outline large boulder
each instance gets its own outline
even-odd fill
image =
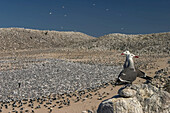
[[[98,108],[97,113],[169,113],[170,111],[170,95],[169,93],[158,88],[150,84],[137,84],[139,85],[134,85],[122,88],[118,91],[118,95],[113,97],[113,98],[106,100],[105,100],[100,104]]]
[[[98,109],[97,113],[143,113],[142,107],[140,103],[137,99],[138,98],[125,98],[118,96],[116,96],[112,98],[104,101],[100,104]]]

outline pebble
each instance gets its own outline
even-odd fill
[[[62,106],[58,106],[59,109],[64,107]]]

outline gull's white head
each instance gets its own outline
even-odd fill
[[[120,55],[127,55],[132,54],[127,50],[125,51]]]
[[[131,53],[129,56],[129,58],[134,58],[132,57],[139,58],[139,56],[137,56]]]
[[[125,51],[120,55],[128,55],[129,57],[130,58],[134,58],[132,57],[139,58],[139,56],[137,56],[131,53],[127,50]]]

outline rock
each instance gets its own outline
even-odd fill
[[[90,110],[86,110],[89,112],[87,113],[92,113],[94,112]]]
[[[169,82],[165,84],[164,87],[165,91],[169,92],[170,94],[170,82]]]
[[[141,104],[143,108],[143,111],[146,112],[163,113],[167,113],[165,112],[169,113],[170,109],[170,94],[167,92],[161,89],[159,89],[156,87],[150,84],[142,84],[140,85],[134,85],[134,88],[137,92],[135,97],[136,97]]]
[[[137,84],[129,87],[121,88],[118,92],[119,95],[113,97],[113,98],[106,100],[105,100],[100,104],[98,108],[97,113],[136,113],[169,113],[170,111],[170,93],[167,92],[154,86],[150,84]]]
[[[125,98],[114,96],[116,97],[114,97],[111,99],[106,100],[102,102],[99,106],[98,111],[97,109],[97,113],[143,113],[142,107],[140,103],[137,99],[138,98]]]
[[[86,111],[82,111],[82,113],[89,113]]]
[[[93,113],[93,111],[89,110],[85,111],[82,111],[82,113]]]
[[[152,112],[150,111],[157,113],[169,113],[170,111],[170,95],[166,92],[162,92],[162,94],[155,94],[150,97],[152,98],[145,98],[143,102],[143,111],[145,112],[149,111]]]
[[[168,64],[170,64],[170,60],[168,60]]]
[[[136,95],[136,91],[132,89],[128,88],[121,88],[120,90],[119,88],[118,94],[121,96],[126,98],[133,97]]]
[[[156,75],[154,77],[151,82],[151,84],[155,86],[160,89],[164,90],[170,93],[170,75],[169,77],[170,71],[170,67],[165,67],[167,68],[161,69],[155,72]]]

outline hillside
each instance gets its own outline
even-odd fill
[[[97,50],[104,50],[108,51],[113,50],[119,50],[121,51],[128,50],[134,53],[144,53],[151,54],[149,53],[162,54],[170,54],[170,32],[162,33],[147,34],[141,35],[128,35],[116,33],[112,34],[105,35],[101,37],[97,38],[78,32],[62,32],[56,31],[38,30],[19,28],[0,28],[0,50],[2,51],[21,50],[46,49],[55,49],[84,50],[90,51]]]
[[[36,49],[55,48],[63,48],[75,43],[85,42],[89,40],[95,38],[79,32],[62,32],[54,31],[36,30],[20,28],[0,28],[0,50],[3,51],[15,50],[32,49]]]
[[[109,34],[95,39],[91,40],[87,43],[79,44],[75,46],[79,47],[81,46],[82,48],[93,49],[111,50],[122,50],[120,51],[128,50],[137,53],[159,53],[168,53],[169,55],[170,49],[170,32],[166,32],[168,33],[156,33],[152,34],[138,35],[134,35],[116,34],[118,33],[113,34]]]

